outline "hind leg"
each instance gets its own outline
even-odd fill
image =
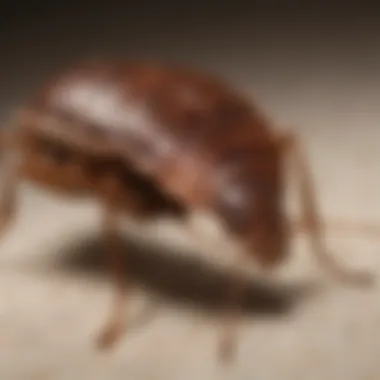
[[[372,281],[372,276],[368,273],[363,273],[351,272],[341,266],[328,252],[324,244],[324,239],[323,223],[319,215],[319,210],[317,204],[314,185],[312,182],[311,172],[308,166],[306,157],[299,142],[294,134],[291,133],[282,135],[279,139],[279,143],[285,154],[289,154],[297,178],[299,195],[301,204],[301,221],[300,226],[303,226],[308,232],[310,239],[311,247],[317,258],[323,266],[335,277],[339,279],[350,283],[367,284]]]
[[[380,238],[380,226],[375,224],[369,223],[358,223],[342,220],[334,220],[330,221],[325,221],[323,224],[325,229],[334,233],[338,233],[346,235],[359,234],[365,237],[376,238]],[[303,220],[298,220],[293,222],[293,233],[302,233],[308,231],[308,227]]]

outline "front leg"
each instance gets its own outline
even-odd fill
[[[122,238],[119,231],[119,217],[118,210],[110,205],[106,204],[103,211],[103,231],[105,235],[107,261],[109,260],[110,269],[115,282],[115,288],[114,299],[112,302],[111,309],[107,320],[97,339],[98,346],[101,348],[108,348],[114,345],[122,335],[125,329],[126,313],[126,305],[127,289],[125,271],[126,271],[122,248]]]
[[[98,189],[103,208],[103,217],[102,230],[104,234],[106,243],[105,250],[106,258],[115,284],[114,297],[107,321],[101,331],[97,338],[97,344],[99,348],[109,348],[115,345],[122,336],[126,328],[127,293],[128,289],[128,285],[126,273],[127,269],[125,259],[125,251],[120,226],[122,214],[125,213],[137,219],[146,218],[150,216],[149,206],[150,198],[136,192],[131,188],[122,184],[116,174],[110,174],[101,180]],[[152,316],[155,309],[155,304],[152,307],[147,309],[140,317],[144,319]]]
[[[0,237],[5,233],[12,221],[15,215],[17,202],[16,193],[17,188],[22,172],[20,153],[15,143],[14,133],[4,131],[0,133],[1,158],[3,161],[1,164],[2,173],[1,177],[2,183],[2,187],[0,197]]]
[[[324,243],[324,233],[315,194],[315,187],[312,181],[311,171],[308,164],[306,156],[296,136],[292,133],[287,133],[279,136],[278,140],[280,149],[291,159],[291,163],[297,177],[297,182],[301,207],[301,225],[308,231],[312,250],[322,265],[334,276],[339,279],[350,283],[361,284],[368,284],[372,282],[373,277],[368,273],[351,272],[344,268],[328,253]]]

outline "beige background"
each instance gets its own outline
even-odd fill
[[[18,214],[15,223],[0,243],[0,379],[80,379],[181,380],[192,379],[282,380],[311,379],[377,380],[380,376],[379,356],[380,342],[380,290],[378,282],[372,289],[362,290],[348,287],[329,280],[315,263],[302,237],[295,241],[293,257],[279,275],[279,290],[294,300],[288,314],[281,312],[281,297],[269,291],[263,292],[270,301],[255,305],[255,285],[251,290],[253,307],[241,327],[238,352],[235,364],[226,372],[215,361],[219,312],[208,313],[210,304],[218,306],[223,295],[223,275],[199,264],[196,258],[207,256],[200,251],[185,257],[171,257],[155,251],[131,251],[131,269],[136,284],[147,286],[148,291],[137,290],[131,301],[131,330],[114,352],[104,355],[96,351],[92,345],[97,329],[105,320],[112,290],[106,270],[99,268],[100,246],[96,241],[83,245],[83,241],[98,233],[99,217],[96,205],[89,201],[65,200],[23,184],[20,189]],[[46,76],[57,67],[82,56],[142,54],[186,61],[217,72],[260,103],[279,128],[292,127],[299,133],[307,148],[315,174],[321,205],[327,218],[380,223],[380,108],[379,45],[374,34],[377,24],[368,17],[367,22],[330,20],[322,17],[318,21],[259,17],[254,13],[220,17],[212,27],[207,21],[190,22],[188,16],[170,27],[161,16],[149,21],[142,16],[134,23],[109,12],[112,21],[98,23],[106,18],[99,9],[87,21],[84,31],[75,28],[82,22],[83,11],[72,15],[73,22],[49,19],[38,29],[38,18],[23,29],[10,24],[8,34],[2,36],[1,113],[4,123],[14,108],[21,105]],[[340,235],[330,232],[327,237],[329,245],[341,262],[349,267],[370,270],[378,277],[380,272],[380,241],[355,234]],[[165,236],[181,245],[198,245],[172,226],[162,224],[146,226],[150,236]],[[155,312],[146,324],[134,327],[133,321],[144,307],[157,304]],[[212,263],[218,264],[218,256],[208,255]],[[309,284],[312,290],[299,297]]]

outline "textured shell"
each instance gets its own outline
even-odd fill
[[[99,146],[99,152],[103,150],[112,151],[125,157],[138,169],[152,177],[171,193],[187,202],[202,203],[204,197],[218,173],[216,169],[225,160],[231,160],[231,155],[239,151],[240,156],[245,146],[251,150],[257,139],[268,134],[265,120],[248,102],[218,80],[195,71],[172,66],[154,64],[126,62],[116,63],[86,63],[72,68],[60,74],[45,87],[32,106],[43,114],[57,119],[58,123],[48,133],[61,133],[63,138],[84,146],[91,141]]]
[[[273,255],[281,248],[285,233],[285,223],[282,205],[282,173],[280,151],[268,122],[258,109],[231,88],[216,78],[193,70],[168,65],[128,62],[107,62],[85,63],[62,72],[45,86],[29,106],[35,116],[22,126],[38,136],[59,140],[61,144],[78,148],[82,154],[119,158],[136,171],[157,185],[158,189],[189,208],[207,209],[223,219],[229,230],[248,240],[263,238]]]
[[[78,65],[58,75],[46,86],[31,103],[26,123],[21,127],[37,136],[58,141],[64,145],[78,148],[82,155],[121,159],[125,166],[144,176],[159,190],[187,208],[207,209],[222,219],[228,229],[248,244],[259,249],[262,261],[273,262],[284,256],[286,245],[286,222],[282,203],[282,159],[275,135],[260,111],[232,89],[217,79],[199,72],[174,66],[136,62],[97,62]]]

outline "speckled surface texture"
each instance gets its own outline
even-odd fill
[[[101,249],[95,237],[99,231],[99,212],[91,201],[63,200],[26,184],[20,187],[18,215],[12,227],[0,242],[0,379],[9,380],[43,379],[56,380],[212,380],[378,380],[380,376],[380,239],[370,238],[354,233],[338,234],[331,231],[325,236],[330,248],[343,265],[358,270],[368,270],[374,272],[377,281],[371,289],[357,289],[334,282],[316,264],[302,236],[295,238],[292,256],[275,278],[279,291],[294,297],[288,312],[266,310],[270,305],[251,307],[240,327],[236,361],[228,368],[219,367],[215,355],[221,314],[206,305],[218,304],[223,295],[223,276],[218,269],[206,269],[218,264],[218,252],[207,256],[209,263],[200,265],[206,255],[200,251],[186,256],[153,250],[130,250],[132,283],[140,286],[131,291],[129,330],[117,348],[107,354],[98,352],[93,345],[97,330],[104,323],[111,299],[112,289],[107,270],[101,268]],[[180,49],[177,41],[162,36],[162,44],[150,33],[140,34],[138,48],[133,48],[133,36],[129,31],[123,44],[111,42],[124,26],[119,19],[109,31],[108,45],[89,43],[104,33],[93,26],[91,38],[74,39],[70,48],[46,50],[50,40],[64,34],[35,33],[40,42],[29,62],[30,73],[24,76],[28,42],[26,30],[5,47],[5,68],[2,72],[1,113],[4,119],[57,63],[76,58],[80,47],[94,57],[101,51],[122,54],[146,51],[167,58],[180,56],[181,60],[202,65],[209,70],[215,69],[260,102],[280,128],[294,127],[305,144],[314,170],[322,210],[326,218],[380,223],[380,109],[379,44],[371,44],[369,27],[340,38],[330,35],[326,43],[317,43],[311,29],[305,32],[312,42],[297,45],[294,35],[282,41],[280,30],[277,39],[269,32],[241,40],[245,29],[233,28],[218,39],[198,38],[202,31],[209,35],[207,25],[187,34],[180,42],[189,49]],[[176,241],[179,247],[198,244],[182,231],[161,222],[157,225],[140,226],[137,232]],[[281,309],[277,296],[268,291],[274,309]],[[255,304],[255,291],[253,286],[251,303]],[[238,48],[234,42],[239,39],[242,46]],[[273,48],[262,49],[264,42]]]

